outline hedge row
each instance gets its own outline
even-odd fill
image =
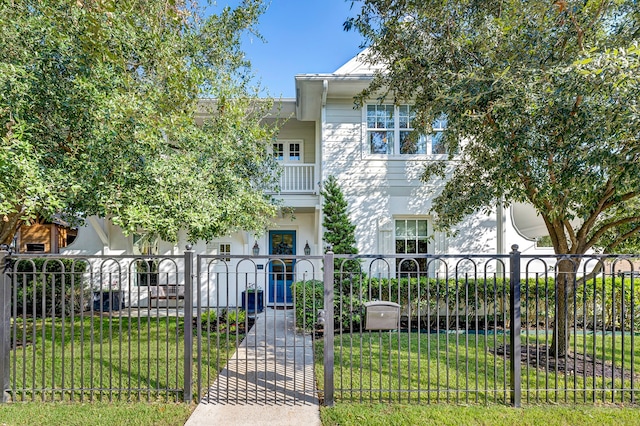
[[[498,318],[505,319],[508,307],[509,279],[437,279],[424,277],[419,280],[415,278],[353,280],[347,283],[341,282],[334,286],[334,321],[336,329],[358,329],[363,319],[364,303],[375,300],[384,300],[400,303],[403,314],[406,318],[429,317],[433,324],[444,316],[459,324],[466,324],[480,317],[484,321],[494,321]],[[576,292],[568,302],[570,313],[575,312],[576,323],[587,328],[635,330],[640,332],[640,308],[634,307],[640,300],[640,280],[632,283],[629,278],[597,278],[578,283]],[[523,326],[551,326],[555,315],[556,297],[556,284],[553,278],[521,280],[521,302]],[[324,290],[322,281],[313,280],[293,283],[298,327],[311,330],[317,321],[317,311],[324,306]]]

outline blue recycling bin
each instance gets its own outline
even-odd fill
[[[241,293],[242,300],[241,302],[243,310],[250,314],[261,313],[264,309],[264,295],[262,290],[258,289],[257,290],[245,291]]]
[[[102,291],[93,291],[93,310],[100,312],[117,311],[121,309],[123,300],[123,291],[113,290],[111,291],[106,290]]]

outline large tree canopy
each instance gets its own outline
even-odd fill
[[[448,117],[447,147],[457,161],[428,164],[423,179],[451,172],[443,191],[435,199],[433,210],[441,227],[450,227],[475,210],[490,209],[498,202],[530,202],[543,217],[556,253],[581,254],[594,247],[610,251],[622,248],[640,231],[640,104],[640,6],[636,0],[570,0],[542,1],[490,0],[446,1],[364,0],[361,13],[344,24],[361,32],[368,46],[366,61],[385,66],[359,98],[360,102],[373,97],[391,97],[397,102],[413,101],[423,132],[430,132],[430,125],[441,113]]]
[[[241,34],[252,29],[264,7],[259,0],[245,0],[237,9],[225,8],[208,16],[188,0],[0,0],[0,185],[0,242],[10,241],[21,222],[57,214],[81,219],[91,214],[109,218],[127,232],[143,230],[175,242],[179,229],[187,229],[189,240],[208,239],[236,229],[261,229],[276,207],[263,190],[273,184],[273,162],[266,152],[275,129],[260,124],[272,105],[268,101],[255,102],[259,89],[252,86],[249,66],[238,46]]]

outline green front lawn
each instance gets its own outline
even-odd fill
[[[107,403],[103,402],[81,403],[47,403],[30,402],[7,404],[0,407],[0,425],[13,426],[88,426],[173,426],[184,425],[193,409],[193,405],[169,403],[133,403],[117,402]]]
[[[463,426],[488,425],[551,426],[564,425],[569,426],[640,425],[640,414],[637,408],[605,407],[591,407],[579,406],[575,407],[557,406],[532,406],[522,409],[518,409],[502,406],[455,406],[442,404],[430,405],[373,404],[339,403],[334,408],[321,408],[321,418],[324,426],[383,426],[394,425],[398,426],[433,425]]]
[[[335,402],[359,402],[422,403],[451,402],[455,403],[508,404],[510,400],[509,385],[509,368],[506,356],[494,354],[496,349],[509,344],[507,335],[440,334],[382,332],[336,334],[334,356]],[[627,336],[586,335],[577,337],[571,343],[572,349],[579,353],[585,348],[608,366],[613,362],[619,370],[623,365],[626,378],[613,377],[609,374],[593,378],[588,365],[586,373],[556,370],[552,364],[541,363],[538,368],[522,364],[522,403],[555,402],[579,402],[630,403],[632,394],[627,389],[640,387],[640,338],[632,340]],[[323,386],[322,339],[316,342],[316,370],[319,385]],[[535,342],[534,335],[523,335],[521,343],[530,345]],[[549,342],[540,334],[537,341],[541,345]],[[633,384],[630,375],[631,361],[634,364]],[[602,363],[596,366],[596,373],[600,374]],[[640,396],[636,392],[635,401]]]
[[[19,319],[13,324],[17,347],[11,353],[11,387],[15,392],[12,398],[16,401],[152,401],[183,402],[184,372],[184,326],[182,317],[112,317],[104,315],[70,319],[43,320]],[[202,357],[202,378],[200,382],[203,388],[213,381],[244,336],[234,329],[223,332],[205,331],[200,352]],[[194,338],[193,352],[194,370],[194,396],[197,391],[197,367],[198,347]]]

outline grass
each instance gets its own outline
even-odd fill
[[[615,407],[592,407],[578,406],[574,407],[552,406],[532,406],[522,409],[518,409],[502,406],[455,406],[442,404],[436,405],[369,404],[341,403],[334,407],[321,409],[321,419],[324,426],[352,426],[423,425],[508,425],[531,426],[546,425],[550,426],[563,425],[571,426],[576,425],[640,425],[640,418],[637,409],[626,409]]]
[[[13,325],[16,347],[11,353],[11,386],[14,401],[75,401],[79,402],[100,401],[142,401],[181,402],[184,398],[184,326],[182,317],[112,317],[105,315],[68,319],[45,320],[17,319]],[[194,394],[212,382],[234,352],[237,344],[243,339],[242,335],[234,332],[224,333],[207,332],[203,337],[201,350],[202,360],[201,379],[197,380],[197,371],[194,366]],[[193,357],[195,366],[198,353],[198,348],[194,340]]]
[[[77,426],[89,425],[94,426],[163,426],[184,425],[194,407],[186,404],[136,403],[125,403],[121,402],[105,403],[96,402],[90,403],[52,403],[44,404],[35,402],[17,403],[3,405],[0,410],[0,425],[15,426],[29,426],[33,425],[46,426],[58,426],[62,425]]]
[[[18,319],[11,325],[16,347],[11,352],[11,384],[14,402],[0,407],[0,425],[103,425],[107,426],[128,425],[183,425],[196,405],[183,403],[184,368],[182,361],[184,354],[184,323],[181,317],[119,317],[106,314],[53,320]],[[244,336],[231,326],[225,333],[208,330],[210,324],[204,323],[200,352],[202,360],[199,382],[196,366],[198,347],[194,340],[194,396],[203,391],[215,378]]]
[[[335,341],[334,360],[335,401],[340,402],[436,403],[441,402],[463,404],[508,404],[510,400],[509,366],[504,356],[494,355],[495,349],[508,343],[508,335],[438,334],[383,332],[338,334]],[[630,388],[638,389],[639,377],[629,378],[593,377],[589,374],[557,371],[552,367],[535,368],[523,364],[522,369],[523,403],[595,403],[630,403],[632,395]],[[633,360],[637,377],[640,358],[640,338],[632,342],[628,337],[622,342],[623,336],[586,336],[577,336],[571,343],[572,348],[581,351],[585,346],[590,354],[595,350],[597,357],[621,367],[624,356],[624,366],[627,373]],[[316,370],[319,384],[323,386],[322,341],[316,341]],[[523,344],[534,344],[533,336],[524,335]],[[549,343],[542,334],[535,342],[542,344]],[[633,396],[638,399],[637,390]]]

